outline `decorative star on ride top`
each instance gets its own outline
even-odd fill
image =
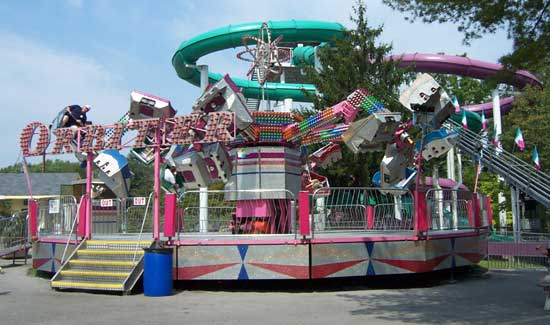
[[[252,67],[247,71],[247,76],[250,76],[255,70],[256,72],[258,81],[260,85],[264,84],[270,74],[280,75],[282,72],[282,67],[281,63],[290,60],[290,52],[285,49],[278,48],[278,43],[283,39],[283,35],[278,36],[275,40],[271,41],[271,33],[270,29],[266,23],[262,23],[258,37],[250,35],[244,35],[242,38],[243,45],[245,50],[237,54],[237,58],[248,62],[252,62]],[[256,42],[256,47],[249,47],[246,40],[251,40]],[[251,57],[244,57],[247,53]]]

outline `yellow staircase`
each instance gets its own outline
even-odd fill
[[[51,287],[55,289],[69,289],[99,291],[119,291],[125,293],[129,293],[143,273],[143,259],[144,253],[143,248],[147,248],[152,245],[152,241],[112,240],[88,240],[82,242],[51,280]]]

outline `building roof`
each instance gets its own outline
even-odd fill
[[[39,196],[50,195],[60,195],[60,185],[68,185],[80,178],[78,173],[30,173],[30,177],[33,195]],[[7,196],[29,196],[25,174],[21,173],[0,173],[0,195]]]

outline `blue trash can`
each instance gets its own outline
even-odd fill
[[[173,248],[144,248],[144,270],[143,279],[144,295],[153,297],[164,296],[168,296],[172,294],[173,287],[172,268],[172,262]]]

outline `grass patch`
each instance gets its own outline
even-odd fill
[[[51,279],[52,278],[54,274],[53,273],[35,269],[31,267],[27,271],[27,276],[31,277],[35,277],[47,279]]]

